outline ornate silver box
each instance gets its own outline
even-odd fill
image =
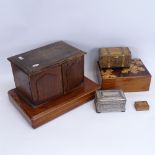
[[[95,100],[96,110],[98,113],[105,112],[112,112],[116,111],[125,112],[126,97],[125,96],[123,92],[124,91],[118,90],[97,90],[96,93]]]

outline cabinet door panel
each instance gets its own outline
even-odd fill
[[[62,79],[61,70],[61,66],[57,66],[55,67],[49,68],[42,72],[34,76],[32,81],[33,81],[32,85],[33,93],[33,100],[38,104],[42,102],[47,101],[47,100],[63,94]]]
[[[63,77],[64,93],[66,93],[73,89],[77,87],[83,82],[84,78],[84,56],[80,56],[82,57],[77,57],[71,60],[69,60],[65,63],[62,66]]]

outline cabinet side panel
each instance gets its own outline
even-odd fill
[[[18,93],[19,94],[24,98],[29,98],[27,99],[32,100],[32,97],[30,87],[30,83],[28,75],[15,65],[11,63],[13,73],[14,77],[15,85],[17,89]]]

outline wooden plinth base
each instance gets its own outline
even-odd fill
[[[22,99],[17,95],[16,90],[17,89],[13,89],[8,92],[9,98],[10,100],[25,117],[32,126],[34,128],[36,128],[59,116],[84,103],[94,98],[95,91],[101,87],[95,83],[87,78],[85,76],[84,85],[82,89],[78,89],[68,94],[53,100],[51,100],[47,103],[35,108],[32,107],[28,104]]]

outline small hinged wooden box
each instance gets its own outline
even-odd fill
[[[114,48],[100,48],[99,51],[99,63],[101,68],[113,68],[128,67],[130,66],[131,58],[131,53],[128,47],[116,47]]]
[[[125,97],[124,93],[120,90],[97,90],[96,92],[95,103],[96,107],[96,111],[100,113],[103,112],[111,112],[116,111],[125,112],[126,97]]]
[[[35,49],[25,53],[21,54],[8,58],[11,63],[17,92],[19,96],[26,100],[26,102],[31,103],[31,105],[38,105],[44,103],[50,99],[63,95],[82,85],[84,80],[84,54],[86,53],[74,47],[73,47],[62,41],[61,41],[42,47]]]

